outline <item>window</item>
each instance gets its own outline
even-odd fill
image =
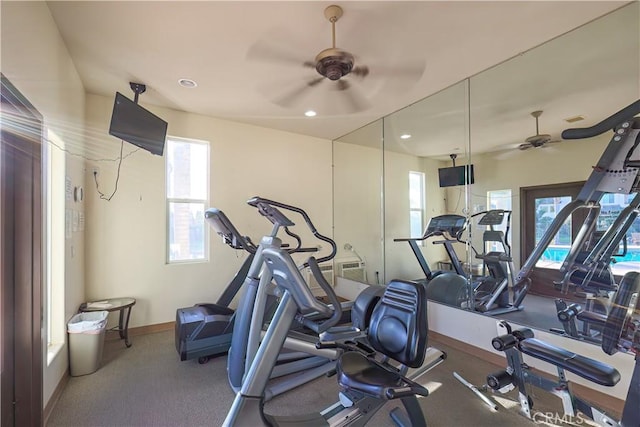
[[[44,160],[46,171],[44,172],[45,198],[44,204],[46,211],[44,222],[45,255],[46,323],[47,349],[47,364],[50,364],[57,353],[63,346],[66,334],[64,314],[65,251],[65,199],[66,189],[64,141],[57,137],[51,130],[47,130],[47,136],[49,143],[44,146]]]
[[[409,174],[409,190],[410,212],[410,237],[420,237],[423,235],[425,202],[424,179],[424,173],[411,171]]]
[[[619,245],[619,249],[614,256],[615,262],[611,262],[611,268],[614,274],[621,276],[630,271],[638,271],[640,264],[640,217],[636,217],[626,233],[627,248],[625,253],[624,247],[622,241]],[[636,195],[635,193],[629,194],[616,194],[610,193],[604,195],[601,200],[601,209],[600,214],[597,220],[597,230],[603,234],[609,228],[620,215],[624,209],[630,204]]]
[[[208,242],[204,217],[204,212],[208,204],[209,162],[209,142],[168,137],[166,148],[166,185],[167,207],[167,263],[202,261],[206,261],[208,257]]]

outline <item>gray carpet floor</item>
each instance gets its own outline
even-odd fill
[[[221,426],[234,397],[226,378],[226,356],[216,357],[203,366],[194,361],[180,362],[174,344],[174,334],[168,331],[132,337],[133,346],[127,349],[114,333],[107,335],[101,368],[93,374],[70,378],[47,422],[48,427],[67,426]],[[499,410],[494,412],[453,377],[452,372],[456,371],[473,384],[483,384],[487,374],[501,368],[471,355],[449,348],[443,344],[431,341],[431,345],[448,353],[448,359],[419,379],[433,393],[419,401],[430,426],[503,426],[536,425],[520,415],[513,394],[498,399]],[[267,413],[296,414],[320,410],[337,400],[336,379],[323,377],[278,397],[264,405]],[[534,396],[537,412],[559,412],[560,405],[555,398],[541,392]],[[391,402],[381,409],[369,425],[376,426],[392,426],[387,412],[398,404]]]

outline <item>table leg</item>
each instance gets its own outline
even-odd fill
[[[131,307],[126,308],[126,309],[120,310],[119,317],[119,332],[120,338],[125,340],[126,347],[130,347],[132,345],[129,341],[128,334],[128,329],[129,321],[130,317]],[[124,317],[125,315],[124,311],[126,310],[126,320]],[[124,325],[122,324],[124,319]]]

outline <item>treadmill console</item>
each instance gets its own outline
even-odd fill
[[[495,209],[486,212],[482,218],[478,221],[478,225],[499,225],[503,223],[505,211],[500,209]]]
[[[452,214],[448,214],[432,217],[425,231],[424,236],[440,235],[447,234],[451,236],[457,236],[465,227],[466,219],[464,216]]]

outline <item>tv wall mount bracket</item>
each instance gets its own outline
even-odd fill
[[[130,86],[134,93],[135,94],[134,99],[134,101],[137,105],[138,101],[139,95],[145,92],[146,90],[146,85],[141,83],[130,82]]]

